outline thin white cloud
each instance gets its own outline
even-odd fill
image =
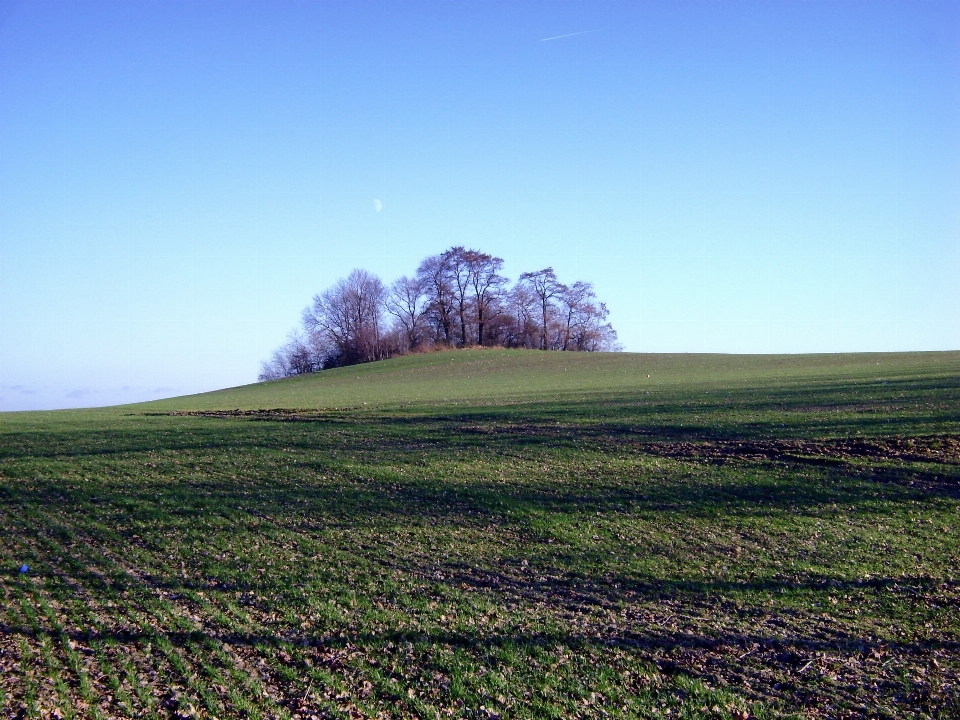
[[[29,395],[33,395],[37,393],[37,390],[25,385],[0,385],[0,390],[7,391],[12,391],[20,394]]]
[[[550,37],[541,39],[540,42],[550,41],[565,38],[596,32],[596,30],[590,30],[588,31],[583,31]]]
[[[71,399],[80,399],[85,397],[91,394],[96,394],[98,391],[88,387],[80,388],[69,391],[64,396]]]

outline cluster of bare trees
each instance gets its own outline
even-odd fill
[[[552,268],[522,274],[513,286],[501,273],[503,259],[475,250],[454,246],[443,253],[425,258],[414,275],[401,277],[388,287],[375,275],[359,269],[315,297],[303,313],[302,326],[262,367],[259,380],[268,380],[432,349],[489,346],[569,351],[618,350],[606,306],[597,300],[592,284],[579,281],[567,286],[558,280]]]

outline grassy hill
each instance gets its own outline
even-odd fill
[[[160,410],[185,410],[293,408],[327,409],[369,407],[391,408],[591,400],[601,396],[636,396],[648,392],[681,394],[709,389],[824,388],[832,390],[838,386],[955,377],[960,373],[960,353],[890,353],[802,355],[720,355],[601,353],[564,353],[493,349],[415,355],[281,380],[151,403]]]
[[[956,717],[960,704],[960,353],[765,356],[582,354],[479,350],[415,356],[194,396],[101,410],[0,414],[0,707],[4,716],[118,717],[667,717]]]

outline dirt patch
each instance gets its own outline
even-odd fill
[[[280,408],[263,410],[242,410],[238,409],[230,410],[202,411],[175,411],[167,413],[146,413],[150,415],[217,418],[244,418],[258,420],[283,421],[290,422],[315,422],[329,419],[336,413],[361,409],[357,406],[345,407],[326,408],[322,411]]]
[[[842,461],[864,458],[868,459],[960,465],[960,436],[944,435],[909,437],[887,437],[863,439],[816,440],[713,441],[695,442],[652,442],[644,444],[644,448],[653,454],[681,458],[697,458],[715,460],[737,459],[760,460],[774,460],[831,459]]]
[[[794,460],[810,459],[846,461],[863,458],[868,459],[960,465],[960,435],[938,434],[912,437],[898,436],[814,440],[792,439],[757,440],[700,440],[678,441],[642,440],[643,450],[660,456],[714,460],[738,459],[755,460]],[[438,418],[448,424],[451,432],[500,436],[519,435],[525,437],[566,438],[573,436],[597,436],[597,429],[574,425],[519,424],[511,423],[467,424],[456,418]],[[179,411],[157,415],[220,418],[243,418],[257,420],[288,422],[315,422],[336,419],[339,412],[361,409],[356,406],[318,410],[280,408],[261,410]],[[655,431],[632,429],[630,435],[651,437]],[[623,431],[600,427],[600,434],[613,436]]]

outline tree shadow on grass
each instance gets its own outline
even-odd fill
[[[0,508],[16,514],[31,507],[59,513],[85,525],[85,518],[98,518],[96,525],[119,528],[145,523],[157,531],[182,529],[191,518],[245,527],[265,524],[297,533],[326,528],[362,528],[374,523],[387,527],[437,524],[491,529],[513,525],[536,541],[538,533],[526,523],[526,518],[554,515],[568,519],[603,514],[628,517],[669,513],[674,517],[698,518],[814,515],[823,516],[865,517],[889,515],[892,504],[934,497],[958,498],[957,486],[931,474],[876,468],[870,477],[829,476],[791,484],[788,470],[777,468],[748,478],[654,478],[650,482],[566,487],[561,483],[537,485],[509,485],[479,481],[460,483],[427,480],[381,481],[374,478],[332,479],[322,484],[246,483],[242,486],[216,481],[183,481],[170,488],[153,483],[126,488],[121,498],[114,489],[101,487],[64,489],[55,481],[0,487]]]
[[[568,446],[573,442],[606,442],[623,438],[666,442],[825,437],[960,432],[960,377],[928,377],[881,382],[830,382],[796,387],[776,386],[696,388],[668,387],[625,393],[587,391],[562,394],[552,401],[520,402],[515,404],[462,406],[454,412],[429,407],[373,410],[283,409],[257,411],[209,411],[163,415],[148,413],[110,420],[78,420],[78,430],[37,429],[23,430],[11,422],[0,436],[0,458],[99,456],[167,450],[234,450],[289,447],[291,441],[304,450],[327,450],[333,445],[331,436],[344,432],[353,443],[380,442],[386,450],[393,446],[425,442],[435,448],[484,448],[500,452],[525,450],[536,447]]]
[[[302,462],[282,476],[271,466],[238,479],[197,470],[184,477],[182,468],[171,468],[175,483],[162,474],[120,486],[109,482],[65,484],[57,478],[0,483],[0,507],[16,514],[21,508],[34,507],[63,512],[80,520],[85,515],[116,519],[118,526],[140,521],[176,527],[189,517],[217,517],[244,524],[258,517],[296,532],[331,523],[345,527],[363,526],[372,521],[390,524],[460,523],[494,527],[519,521],[528,516],[549,513],[571,516],[596,513],[643,515],[666,512],[691,517],[821,514],[865,516],[890,513],[891,504],[934,498],[960,499],[960,480],[953,466],[926,464],[864,466],[855,459],[780,456],[775,459],[704,454],[702,458],[687,445],[679,456],[675,447],[650,447],[651,454],[667,456],[676,464],[633,477],[620,475],[624,469],[596,472],[582,479],[573,476],[500,479],[477,477],[432,477],[418,468],[406,476],[370,463],[352,466],[350,460]]]

